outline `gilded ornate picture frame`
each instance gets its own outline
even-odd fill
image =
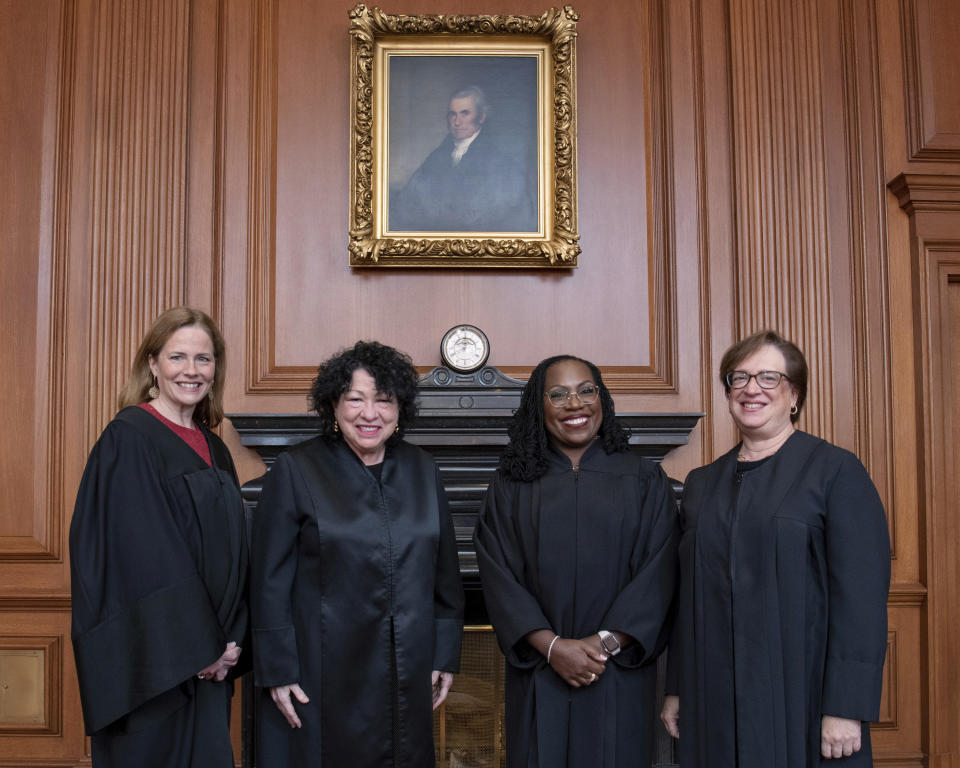
[[[580,251],[577,224],[576,165],[576,13],[569,6],[534,16],[391,15],[358,4],[351,12],[351,98],[350,265],[356,267],[458,267],[575,268]]]

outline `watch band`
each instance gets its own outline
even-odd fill
[[[619,654],[621,650],[621,646],[615,635],[606,630],[599,630],[598,634],[600,638],[601,644],[605,652],[611,656]]]

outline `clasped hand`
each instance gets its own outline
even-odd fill
[[[223,681],[227,676],[230,669],[236,665],[240,657],[242,650],[236,643],[231,641],[226,645],[226,649],[219,659],[199,672],[196,677],[204,680]]]
[[[550,653],[550,667],[571,687],[579,687],[591,684],[604,672],[608,655],[603,650],[598,635],[594,634],[580,639],[557,638]]]

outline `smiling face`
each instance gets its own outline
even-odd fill
[[[157,356],[150,356],[149,361],[150,370],[157,380],[160,396],[152,402],[158,410],[169,418],[189,421],[197,404],[206,397],[214,378],[216,366],[213,343],[208,333],[199,326],[185,326],[180,328],[169,337]]]
[[[485,115],[481,114],[477,107],[476,100],[473,96],[451,98],[448,114],[448,123],[450,132],[455,141],[471,137],[479,130],[485,119]]]
[[[569,457],[575,467],[589,445],[597,437],[602,421],[602,407],[599,397],[590,405],[583,404],[577,396],[571,396],[560,408],[552,405],[547,394],[554,390],[565,390],[573,394],[585,385],[596,384],[589,368],[579,360],[563,360],[550,366],[546,371],[542,406],[545,426],[551,444]]]
[[[757,440],[772,439],[793,428],[790,418],[790,412],[797,399],[797,392],[785,377],[775,389],[763,389],[757,383],[756,378],[751,378],[745,387],[731,390],[727,395],[729,410],[740,431],[747,437]],[[784,356],[776,347],[767,345],[737,364],[735,369],[752,375],[761,371],[785,372],[786,362]]]
[[[334,407],[334,413],[341,433],[346,443],[367,466],[382,462],[385,454],[385,444],[398,426],[399,410],[397,397],[378,392],[374,377],[364,369],[355,369],[349,387],[340,397]]]

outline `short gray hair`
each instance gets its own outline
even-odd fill
[[[486,116],[489,110],[489,104],[484,91],[479,86],[471,85],[459,89],[451,95],[450,100],[469,97],[474,99],[477,109],[481,115]]]

